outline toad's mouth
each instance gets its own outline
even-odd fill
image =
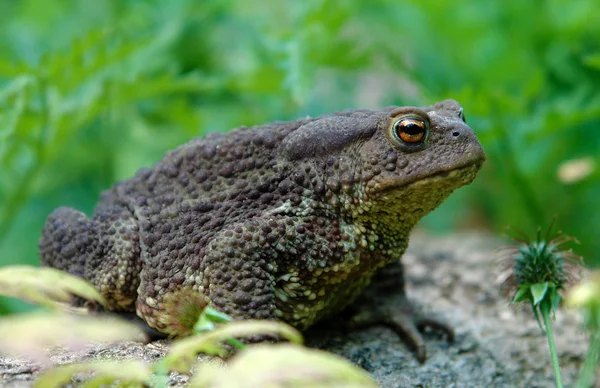
[[[392,180],[381,182],[380,194],[386,194],[392,191],[402,191],[428,187],[435,189],[450,188],[455,189],[470,184],[475,178],[477,174],[483,165],[483,161],[474,161],[461,166],[446,170],[441,170],[428,175],[420,175],[416,174],[408,179],[404,175],[401,185]]]
[[[472,182],[483,164],[479,162],[474,162],[462,167],[439,171],[429,175],[415,177],[412,182],[394,185],[392,180],[390,185],[376,193],[372,200],[371,214],[376,214],[380,223],[385,224],[387,229],[393,229],[395,225],[404,231],[408,230],[424,216],[436,208],[455,190]]]
[[[474,179],[481,168],[483,164],[482,162],[473,162],[464,166],[450,170],[443,170],[424,177],[408,184],[414,184],[424,180],[431,181],[440,181],[450,179],[462,179],[466,180],[465,185],[471,183]]]

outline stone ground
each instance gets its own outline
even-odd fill
[[[451,323],[456,330],[456,340],[452,345],[432,334],[426,337],[429,357],[424,365],[419,364],[414,355],[391,329],[382,326],[346,333],[324,328],[310,331],[306,335],[307,343],[346,357],[366,370],[384,387],[554,387],[554,379],[549,360],[546,338],[540,330],[529,309],[516,309],[499,296],[494,266],[495,248],[501,243],[490,237],[478,234],[457,234],[438,238],[418,233],[413,236],[409,250],[403,258],[406,267],[408,296],[418,305]],[[586,339],[581,330],[578,313],[560,310],[556,317],[555,332],[565,388],[573,385],[586,350]],[[52,354],[52,361],[56,364],[99,358],[142,359],[150,362],[159,359],[167,352],[168,341],[157,341],[149,344],[128,342],[109,346],[94,345],[82,352],[56,351]],[[29,387],[41,367],[22,360],[0,357],[0,387]],[[176,386],[185,383],[188,377],[173,375],[171,383]],[[399,295],[388,295],[381,303],[395,303]]]

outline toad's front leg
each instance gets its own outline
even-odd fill
[[[378,271],[372,280],[371,284],[357,302],[358,310],[348,323],[350,329],[369,327],[378,324],[386,325],[395,331],[416,353],[417,359],[422,363],[427,359],[426,345],[422,335],[425,329],[429,328],[445,335],[449,343],[454,342],[454,331],[447,323],[426,316],[407,299],[404,289],[404,279],[403,266],[399,260]],[[396,303],[381,303],[382,298],[396,293]]]

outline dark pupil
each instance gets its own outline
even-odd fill
[[[407,124],[401,125],[401,130],[406,133],[410,135],[416,135],[421,133],[425,130],[422,127],[417,124],[413,123],[409,123]]]

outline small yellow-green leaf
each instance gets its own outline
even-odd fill
[[[583,60],[584,64],[592,68],[596,69],[600,69],[600,52],[595,54],[588,55],[583,58]]]
[[[217,310],[210,306],[207,306],[202,313],[200,317],[194,326],[193,331],[197,333],[199,332],[210,331],[215,328],[215,323],[223,323],[231,321],[232,319],[231,317]]]
[[[589,306],[600,306],[600,271],[596,270],[589,275],[584,280],[568,292],[566,299],[566,303],[569,308],[586,308]]]
[[[363,370],[343,358],[324,351],[306,348],[293,344],[261,344],[249,346],[241,352],[224,368],[207,367],[201,366],[197,369],[189,387],[198,388],[209,387],[213,388],[226,387],[274,387],[377,387],[376,382]]]
[[[118,361],[96,361],[73,364],[55,367],[45,371],[41,374],[34,384],[34,388],[57,387],[64,386],[70,383],[74,374],[87,373],[94,372],[94,376],[82,386],[88,388],[98,388],[104,386],[109,386],[118,380],[121,385],[125,383],[129,386],[148,386],[151,378],[151,369],[146,363],[136,360],[120,360]]]
[[[531,293],[533,297],[533,301],[532,302],[534,306],[538,305],[540,301],[544,298],[548,289],[548,282],[544,282],[542,283],[538,283],[531,285]]]
[[[301,344],[303,341],[302,335],[295,329],[288,325],[281,322],[262,320],[247,320],[243,321],[234,321],[218,327],[211,331],[198,334],[178,341],[174,343],[169,353],[163,360],[159,368],[162,370],[172,370],[184,373],[188,372],[195,358],[198,353],[204,353],[214,355],[222,355],[223,351],[220,344],[231,338],[251,336],[254,335],[269,335],[283,338],[295,343]]]
[[[565,299],[566,305],[570,308],[576,308],[581,309],[585,318],[584,324],[591,333],[600,333],[600,271],[595,270],[580,283],[570,290]]]
[[[121,340],[140,340],[144,338],[144,334],[138,325],[119,318],[107,316],[82,316],[57,313],[36,313],[11,316],[0,319],[0,353],[15,356],[21,356],[32,359],[41,363],[47,363],[49,359],[44,355],[47,349],[56,346],[62,346],[74,349],[81,348],[92,341],[103,342],[111,342]]]
[[[215,309],[210,306],[207,306],[204,312],[204,313],[207,317],[209,319],[213,322],[220,323],[228,322],[232,320],[232,318],[226,314],[223,313]]]
[[[26,266],[8,266],[0,268],[0,295],[19,298],[27,301],[54,309],[61,308],[71,311],[77,311],[84,312],[84,309],[76,309],[69,305],[75,295],[90,301],[97,302],[104,306],[108,305],[106,301],[93,286],[86,281],[62,271],[53,268]]]

